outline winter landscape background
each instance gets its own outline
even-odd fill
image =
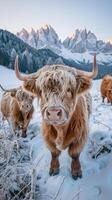
[[[92,114],[90,118],[89,133],[88,139],[85,147],[81,154],[80,158],[83,176],[80,180],[74,181],[71,176],[70,167],[71,159],[68,155],[67,150],[63,151],[60,157],[60,173],[55,176],[49,176],[50,153],[46,146],[41,133],[41,116],[39,106],[36,99],[34,101],[35,112],[28,128],[27,135],[25,139],[15,135],[7,121],[3,122],[1,112],[0,115],[0,200],[89,200],[112,200],[112,105],[106,102],[102,103],[100,91],[100,85],[103,77],[107,74],[112,75],[112,28],[111,24],[112,14],[112,0],[77,0],[37,0],[17,0],[5,1],[0,0],[0,83],[4,88],[8,89],[17,87],[22,84],[15,76],[14,65],[16,55],[19,55],[19,68],[21,72],[29,74],[36,71],[45,65],[58,64],[62,64],[66,65],[87,71],[91,71],[93,62],[93,54],[96,53],[97,64],[98,68],[98,74],[93,83],[90,92],[92,96]],[[0,101],[3,94],[3,92],[0,88]]]

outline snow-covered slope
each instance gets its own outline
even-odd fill
[[[62,47],[62,51],[61,51],[60,55],[69,60],[73,60],[79,64],[81,63],[84,64],[88,64],[93,62],[93,53],[89,53],[88,51],[84,53],[73,53],[69,50]],[[112,66],[112,55],[108,53],[106,54],[105,52],[105,54],[100,52],[100,53],[97,54],[97,64],[107,66]]]
[[[35,107],[35,112],[32,120],[28,130],[28,134],[25,144],[29,144],[32,150],[32,165],[35,170],[35,180],[31,191],[35,191],[35,185],[38,184],[38,200],[74,200],[112,200],[112,106],[106,103],[102,103],[102,102],[99,90],[101,80],[98,81],[93,81],[93,86],[91,92],[93,99],[93,112],[90,121],[90,132],[88,140],[86,145],[80,157],[83,175],[83,178],[75,181],[71,178],[70,169],[70,164],[71,160],[68,155],[67,150],[62,152],[62,154],[60,157],[60,162],[61,166],[59,175],[50,177],[48,173],[50,161],[50,153],[45,144],[42,137],[40,129],[41,119],[40,112],[35,99],[34,103]],[[0,65],[0,82],[4,87],[8,88],[17,86],[21,83],[16,79],[14,72],[5,68]],[[5,130],[8,130],[8,123],[5,128]],[[19,174],[16,179],[19,180]],[[32,138],[32,130],[34,134]],[[3,91],[0,91],[1,96]],[[16,192],[16,198],[17,196],[17,190]],[[7,135],[9,133],[6,131]],[[6,177],[5,181],[8,179]],[[28,172],[31,173],[31,170]]]

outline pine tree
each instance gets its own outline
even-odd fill
[[[11,52],[10,64],[10,68],[14,68],[15,59],[17,54],[15,48],[13,48]]]

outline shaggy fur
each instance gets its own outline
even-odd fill
[[[89,117],[91,113],[91,97],[88,91],[91,87],[93,77],[97,74],[96,59],[95,55],[94,57],[93,71],[89,73],[74,69],[67,66],[60,65],[46,66],[41,69],[36,73],[29,75],[24,76],[20,74],[17,63],[15,68],[17,77],[21,80],[24,81],[23,86],[26,90],[30,92],[37,97],[40,105],[42,117],[42,133],[45,141],[51,153],[51,159],[50,172],[49,170],[50,175],[54,175],[59,173],[59,160],[58,158],[62,150],[68,148],[68,152],[72,159],[71,166],[71,171],[73,179],[81,178],[82,174],[81,169],[79,158],[81,152],[85,144],[87,138],[88,132]],[[50,121],[46,113],[47,109],[52,107],[57,108],[61,108],[64,114],[63,114],[65,121],[59,121],[58,123],[54,121]]]
[[[112,89],[112,76],[108,75],[106,75],[102,80],[100,90],[102,98],[102,101],[103,103],[106,97],[108,101],[107,95],[108,97],[109,92],[108,94],[108,90]]]
[[[29,95],[29,94],[25,92],[20,88],[12,92],[5,92],[2,97],[1,102],[1,110],[3,117],[3,119],[7,119],[10,122],[14,132],[18,131],[20,132],[21,130],[22,137],[26,137],[26,133],[28,125],[32,117],[34,111],[33,102],[33,97]]]

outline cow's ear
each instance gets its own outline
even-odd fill
[[[92,84],[92,79],[88,78],[84,76],[79,76],[75,79],[77,80],[77,85],[76,89],[78,94],[81,94],[85,92],[91,88]]]

